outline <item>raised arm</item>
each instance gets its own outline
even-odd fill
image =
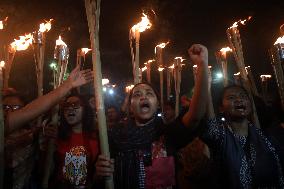
[[[190,58],[191,59],[193,63],[197,65],[197,72],[196,81],[190,107],[187,113],[183,116],[182,121],[184,125],[188,127],[193,128],[197,127],[200,121],[204,116],[206,112],[208,96],[208,52],[206,47],[202,45],[198,44],[195,44],[191,46],[191,47],[188,51]]]
[[[71,73],[69,77],[64,83],[54,90],[45,95],[38,98],[33,101],[17,111],[11,112],[8,114],[6,122],[8,132],[11,132],[24,125],[50,109],[60,101],[72,88],[75,88],[85,84],[91,81],[93,77],[91,70],[84,70],[80,71],[80,69],[78,65]]]

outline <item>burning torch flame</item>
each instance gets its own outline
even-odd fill
[[[174,69],[175,65],[173,64],[169,67],[167,68]]]
[[[109,79],[102,79],[102,84],[103,86],[109,83]]]
[[[284,44],[284,36],[280,37],[279,37],[274,44],[275,45],[280,44]]]
[[[160,67],[158,69],[159,73],[160,72],[164,70],[164,68]]]
[[[40,25],[39,32],[44,33],[44,32],[48,32],[51,28],[51,22],[53,19],[48,20],[50,21],[46,21],[46,23],[41,23]]]
[[[180,59],[182,63],[184,60],[187,60],[182,58],[183,57],[175,57],[176,60]]]
[[[225,47],[221,49],[220,48],[220,53],[221,51],[222,55],[226,55],[227,52],[232,52],[232,49],[229,47]]]
[[[146,65],[151,63],[155,61],[154,59],[150,59],[152,60],[148,60],[148,61],[144,63]]]
[[[83,54],[85,55],[90,51],[93,49],[83,48],[81,48],[81,52],[85,53]]]
[[[140,33],[145,31],[147,29],[151,28],[152,25],[147,16],[147,15],[143,13],[143,17],[141,17],[141,21],[137,24],[132,27],[131,29],[134,34],[137,29]]]
[[[147,66],[143,66],[145,67],[141,68],[141,70],[143,73],[146,69],[147,71]]]
[[[0,21],[0,30],[4,29],[4,22],[6,22],[8,18],[7,16],[3,21]]]
[[[28,34],[24,36],[19,36],[20,39],[18,40],[14,39],[14,43],[13,41],[10,45],[12,49],[16,51],[20,51],[28,49],[29,45],[32,44],[32,40],[33,38],[31,33]]]
[[[158,47],[163,49],[164,48],[165,48],[168,43],[169,45],[169,41],[166,43],[164,43],[164,42],[160,44],[155,47],[155,53],[156,55],[156,50]]]
[[[1,69],[5,66],[5,62],[3,61],[0,62],[0,67]]]
[[[130,92],[134,86],[135,85],[128,85],[130,86],[126,86],[125,90],[126,88],[126,92]]]
[[[61,36],[59,36],[59,37],[56,41],[56,46],[63,46],[67,47],[66,43],[61,39]]]
[[[273,76],[269,75],[260,75],[260,78],[271,78]]]
[[[240,75],[240,72],[236,73],[233,75],[236,76]]]
[[[248,18],[244,20],[240,20],[234,23],[229,29],[238,27],[238,25],[239,23],[243,25],[246,25],[244,24],[252,18],[252,16],[249,16]]]

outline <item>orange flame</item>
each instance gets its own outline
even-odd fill
[[[160,67],[158,69],[159,73],[160,72],[164,70],[164,68]]]
[[[147,15],[143,13],[143,16],[141,17],[141,21],[132,27],[131,29],[134,34],[137,29],[140,33],[143,32],[148,29],[151,28],[152,24],[151,24],[150,20],[149,20]]]
[[[141,70],[143,73],[146,69],[147,71],[147,66],[143,66],[145,67],[141,68]]]
[[[175,65],[174,64],[169,67],[167,68],[174,69]]]
[[[135,85],[128,85],[130,86],[126,86],[126,88],[125,88],[127,93],[131,91],[134,86]]]
[[[232,52],[232,49],[229,47],[225,47],[221,49],[220,48],[220,53],[221,51],[222,55],[226,55],[227,52]]]
[[[151,63],[155,61],[154,59],[152,59],[148,60],[148,61],[144,63],[146,65]]]
[[[193,65],[193,68],[197,68],[197,65]]]
[[[182,62],[187,59],[183,59],[182,57],[175,57],[175,61],[176,60],[180,59],[181,61]]]
[[[169,41],[166,43],[164,43],[164,42],[160,44],[155,47],[155,53],[156,55],[156,50],[158,47],[161,48],[165,48],[168,43],[169,45]]]
[[[274,44],[274,45],[279,44],[284,44],[284,36],[280,37],[279,37]]]
[[[0,30],[4,29],[4,22],[6,22],[8,18],[7,16],[4,20],[0,21]]]
[[[248,18],[244,20],[240,20],[234,23],[229,29],[238,27],[238,24],[246,25],[244,24],[252,18],[252,16],[249,16]]]
[[[236,76],[240,75],[240,72],[236,73],[233,75]]]
[[[273,76],[269,75],[260,75],[260,78],[271,78]]]
[[[85,48],[81,48],[81,50],[84,54],[85,55],[90,51],[93,49]]]
[[[66,43],[61,39],[61,36],[59,36],[59,37],[56,41],[56,46],[63,46],[67,47]]]
[[[5,66],[5,62],[3,61],[0,62],[0,67],[1,69]]]
[[[10,45],[12,49],[16,51],[20,51],[28,49],[29,45],[32,44],[32,40],[33,38],[31,33],[28,33],[30,34],[26,34],[25,36],[19,36],[20,39],[18,40],[14,39],[14,43],[13,41]]]
[[[109,79],[104,78],[103,80],[102,78],[102,85],[105,85],[109,83]]]
[[[48,32],[51,28],[51,22],[53,19],[48,20],[50,21],[46,21],[46,23],[41,23],[40,25],[39,32],[43,32],[41,33]]]

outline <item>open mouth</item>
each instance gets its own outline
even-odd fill
[[[244,112],[246,110],[246,106],[244,105],[235,105],[235,108],[234,106],[235,110],[242,112]]]
[[[74,112],[70,112],[66,115],[69,117],[74,117],[75,115],[75,113]]]
[[[143,101],[145,102],[140,103],[140,108],[144,114],[145,113],[148,112],[150,109],[150,105],[148,101]]]

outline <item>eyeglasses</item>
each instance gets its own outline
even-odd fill
[[[20,105],[7,105],[3,104],[3,109],[7,111],[8,110],[14,111],[19,109],[23,107]]]
[[[70,108],[74,109],[78,109],[82,106],[80,102],[79,101],[77,102],[72,102],[74,103],[67,102],[63,103],[63,109],[65,110]]]

